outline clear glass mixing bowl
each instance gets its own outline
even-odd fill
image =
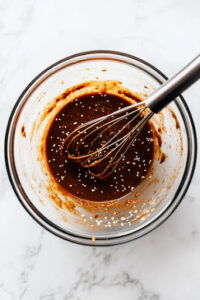
[[[185,194],[191,181],[196,161],[197,145],[194,124],[189,110],[182,96],[176,98],[176,100],[163,110],[162,114],[154,117],[153,122],[157,130],[161,122],[164,127],[162,135],[162,151],[168,156],[161,165],[159,156],[154,161],[150,176],[139,185],[132,196],[136,201],[131,202],[129,196],[104,203],[97,204],[86,201],[77,204],[70,196],[66,199],[57,191],[50,194],[48,188],[49,177],[39,153],[43,131],[52,114],[41,120],[43,111],[51,104],[52,100],[66,89],[82,82],[94,80],[120,80],[123,86],[146,97],[162,83],[167,79],[160,71],[148,63],[136,57],[127,54],[111,51],[90,51],[68,57],[52,65],[42,72],[28,85],[19,98],[12,111],[7,128],[5,142],[5,160],[10,181],[19,200],[30,215],[47,230],[64,239],[74,242],[87,245],[112,245],[127,242],[142,236],[161,224],[175,209]],[[177,123],[171,111],[175,113],[180,129],[176,129]],[[62,202],[66,204],[63,206],[57,205]]]

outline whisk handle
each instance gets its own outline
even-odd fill
[[[168,80],[157,90],[151,95],[149,97],[146,101],[147,106],[155,113],[157,113],[161,110],[175,98],[200,78],[200,55],[199,55],[195,58],[178,73],[175,76]]]

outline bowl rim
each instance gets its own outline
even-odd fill
[[[32,86],[43,75],[55,67],[72,59],[84,56],[102,54],[120,56],[125,59],[128,58],[134,61],[136,61],[145,65],[161,76],[165,81],[169,78],[153,65],[133,55],[122,52],[109,50],[93,50],[91,51],[80,52],[66,57],[52,64],[39,73],[24,89],[14,105],[11,111],[7,124],[4,143],[4,151],[5,163],[8,176],[10,182],[16,196],[24,208],[33,219],[44,228],[55,235],[65,240],[67,240],[77,244],[92,246],[111,246],[125,243],[143,236],[150,232],[162,224],[171,215],[181,202],[188,189],[195,171],[197,156],[197,138],[196,131],[192,115],[182,95],[177,96],[182,102],[187,114],[191,128],[192,136],[194,145],[193,162],[191,160],[190,175],[187,174],[187,164],[186,166],[181,181],[175,194],[172,200],[166,208],[155,218],[150,222],[138,230],[124,235],[106,238],[98,238],[95,244],[90,238],[68,232],[55,224],[45,217],[32,205],[28,204],[26,205],[16,187],[16,183],[12,175],[13,173],[9,165],[9,135],[11,128],[12,121],[16,111],[24,96]],[[178,102],[176,100],[176,103],[183,118],[184,123],[186,123]],[[182,183],[184,183],[187,178],[187,182],[183,191],[182,188]],[[178,195],[182,191],[181,196],[177,199]],[[51,76],[54,72],[48,75]],[[104,57],[100,58],[104,60]]]

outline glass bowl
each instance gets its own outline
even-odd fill
[[[193,175],[196,161],[197,145],[195,129],[190,112],[182,96],[177,97],[162,113],[153,117],[152,121],[156,129],[163,128],[161,135],[162,141],[161,149],[155,158],[151,170],[151,175],[140,184],[132,194],[120,199],[100,203],[83,200],[78,202],[74,199],[63,195],[57,190],[49,191],[49,174],[45,166],[41,153],[44,128],[50,120],[54,112],[50,110],[44,119],[43,112],[47,110],[54,99],[68,88],[86,81],[117,80],[130,90],[138,93],[144,98],[151,94],[155,89],[167,79],[158,69],[146,62],[136,57],[123,53],[111,51],[91,51],[73,55],[61,60],[44,70],[26,87],[13,108],[8,123],[5,141],[5,159],[9,178],[13,188],[19,200],[28,213],[41,225],[54,234],[64,239],[81,244],[101,246],[114,245],[130,241],[142,236],[155,228],[165,220],[176,208],[187,191]],[[163,152],[166,156],[165,162],[161,157]]]

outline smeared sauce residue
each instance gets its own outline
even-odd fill
[[[160,159],[160,164],[161,164],[165,161],[167,156],[166,155],[165,153],[162,153],[161,160]]]
[[[26,138],[26,134],[25,127],[24,124],[21,129],[21,133],[24,138]]]
[[[176,129],[180,129],[180,125],[176,115],[173,110],[169,109],[171,110],[169,110],[172,116],[175,121],[176,127]]]

